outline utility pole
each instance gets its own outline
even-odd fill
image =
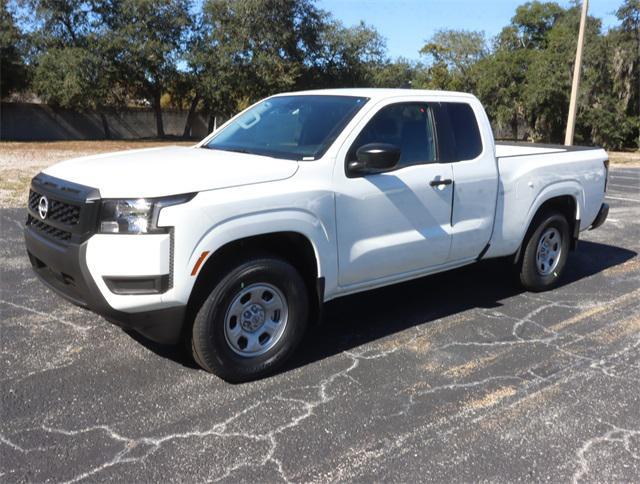
[[[584,40],[585,27],[586,23],[588,6],[588,0],[583,0],[578,39],[575,62],[569,110],[565,138],[565,145],[572,145],[575,131],[575,121],[577,109],[577,99],[579,87],[581,71],[582,55]]]

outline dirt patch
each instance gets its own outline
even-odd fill
[[[481,367],[494,361],[499,355],[497,354],[478,358],[471,360],[461,365],[456,366],[449,369],[444,373],[456,379],[465,377],[471,374]]]
[[[78,157],[102,153],[162,146],[178,145],[187,146],[196,144],[192,141],[185,142],[179,141],[127,140],[119,141],[68,141],[46,142],[0,142],[0,207],[20,207],[25,205],[30,181],[33,176],[43,169],[57,162]]]
[[[640,257],[635,257],[628,260],[621,264],[607,268],[603,273],[608,276],[613,275],[623,275],[627,274],[631,272],[640,272]]]
[[[411,351],[416,353],[423,354],[427,353],[432,348],[432,344],[431,339],[427,336],[419,336],[412,341],[407,347]]]
[[[551,327],[552,330],[559,331],[563,330],[570,326],[583,321],[600,314],[615,310],[620,308],[620,305],[629,301],[636,301],[640,295],[640,290],[636,290],[631,292],[606,303],[589,308],[574,316],[558,323]]]
[[[602,344],[609,344],[626,339],[634,335],[640,335],[640,317],[637,315],[630,318],[625,319],[613,325],[608,326],[596,332],[590,336],[592,340]]]
[[[427,372],[431,372],[440,371],[442,364],[435,361],[429,361],[421,366],[422,369]]]
[[[609,156],[610,163],[614,165],[640,166],[640,150],[635,151],[621,152],[616,152],[612,151],[608,152]]]
[[[505,387],[502,387],[488,393],[482,398],[471,400],[464,406],[469,409],[477,410],[493,406],[495,405],[505,398],[515,395],[517,392],[516,388],[512,386]]]

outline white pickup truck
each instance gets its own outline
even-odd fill
[[[342,296],[463,266],[484,258],[511,257],[525,289],[538,292],[553,287],[561,276],[570,250],[576,247],[579,232],[603,224],[609,210],[604,200],[608,173],[607,153],[601,149],[523,144],[495,144],[485,110],[474,96],[461,93],[414,90],[343,89],[282,94],[265,99],[237,115],[196,146],[149,149],[91,156],[62,162],[44,170],[32,180],[25,231],[27,252],[39,278],[61,295],[155,341],[165,343],[188,342],[198,365],[230,381],[244,381],[272,373],[293,352],[310,323],[316,320],[323,302]]]

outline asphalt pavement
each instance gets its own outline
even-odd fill
[[[337,300],[327,307],[324,324],[309,336],[291,364],[276,377],[234,386],[198,369],[181,352],[148,343],[57,297],[35,279],[25,255],[21,231],[26,212],[20,209],[0,209],[0,373],[2,397],[0,425],[0,478],[1,482],[46,481],[196,482],[365,481],[640,481],[640,172],[640,168],[613,168],[607,199],[611,206],[608,222],[598,230],[582,233],[578,250],[571,254],[561,288],[535,295],[516,288],[504,263],[488,261],[460,270]]]

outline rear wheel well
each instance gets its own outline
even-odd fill
[[[579,222],[576,217],[577,213],[577,204],[575,198],[570,195],[564,195],[549,199],[540,206],[533,217],[519,248],[515,256],[514,262],[519,263],[523,247],[530,236],[536,230],[536,222],[540,215],[546,212],[553,211],[560,212],[566,219],[569,225],[572,236],[570,243],[570,250],[575,249],[577,242],[579,230]]]
[[[313,314],[318,314],[323,295],[323,287],[319,284],[317,260],[313,246],[308,237],[296,232],[277,232],[248,237],[230,242],[221,247],[209,256],[198,275],[190,296],[187,311],[187,323],[185,327],[190,329],[193,318],[203,302],[224,274],[243,261],[253,256],[262,254],[275,256],[283,259],[290,263],[299,272],[306,284]]]

